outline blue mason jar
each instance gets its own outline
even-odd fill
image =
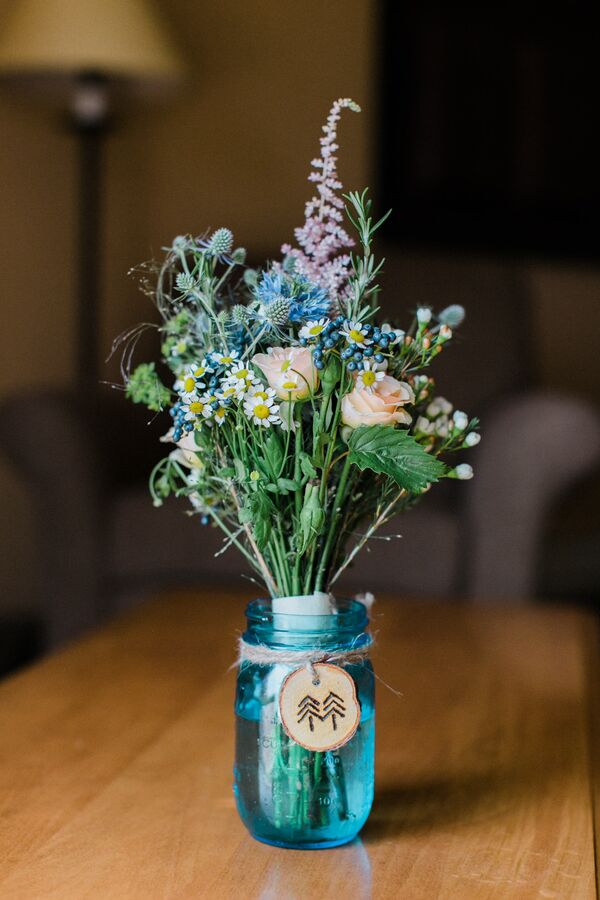
[[[289,737],[282,724],[279,708],[279,696],[282,683],[299,665],[290,661],[261,663],[243,661],[238,674],[235,706],[236,718],[236,753],[234,771],[234,789],[239,815],[254,838],[281,847],[301,849],[315,849],[333,847],[349,842],[357,835],[367,819],[372,805],[374,786],[374,677],[371,662],[365,657],[344,661],[334,656],[335,664],[343,667],[353,680],[360,709],[360,720],[354,735],[338,749],[316,752],[305,748]],[[246,608],[247,628],[243,636],[244,643],[291,655],[290,651],[318,651],[324,655],[364,650],[370,642],[367,609],[357,600],[337,600],[328,615],[305,615],[273,613],[271,600],[255,600]]]

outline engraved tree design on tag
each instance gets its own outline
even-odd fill
[[[315,751],[330,750],[341,746],[351,739],[360,724],[360,706],[352,676],[343,668],[330,663],[314,663],[310,669],[305,666],[296,669],[287,676],[282,684],[279,700],[279,711],[282,724],[289,737],[307,749]]]
[[[314,732],[314,720],[317,719],[322,722],[327,721],[330,717],[332,729],[336,732],[337,728],[336,717],[345,718],[346,708],[341,697],[331,690],[323,702],[317,700],[312,696],[308,694],[301,699],[298,704],[297,723],[299,724],[308,718],[309,727],[311,732]]]
[[[316,718],[322,721],[322,717],[320,713],[321,705],[319,701],[307,694],[298,704],[298,712],[297,721],[299,725],[307,717],[309,726],[311,732],[314,732],[314,719]]]
[[[336,732],[337,726],[336,717],[346,718],[345,717],[346,708],[342,699],[342,698],[332,691],[331,690],[323,703],[323,721],[330,717],[331,717],[332,729]]]

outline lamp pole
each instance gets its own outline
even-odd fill
[[[79,164],[78,183],[76,316],[76,384],[78,391],[95,392],[98,386],[99,374],[99,339],[101,286],[101,273],[102,177],[104,142],[109,125],[109,87],[107,78],[94,73],[82,73],[77,78],[72,98],[71,113],[72,123],[78,139]]]

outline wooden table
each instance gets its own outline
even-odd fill
[[[400,698],[380,685],[378,692],[378,772],[375,808],[360,840],[340,849],[316,852],[284,851],[253,842],[237,819],[231,788],[234,673],[229,671],[235,635],[244,622],[241,596],[215,592],[211,599],[178,593],[155,602],[0,686],[0,897],[4,900],[177,898],[305,900],[309,898],[424,898],[591,898],[596,896],[590,734],[590,694],[595,656],[593,621],[578,612],[379,602],[375,608],[376,664],[380,677],[403,692]]]

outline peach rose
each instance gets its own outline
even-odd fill
[[[296,400],[305,398],[319,386],[318,373],[313,363],[311,351],[307,348],[293,347],[288,348],[274,347],[266,354],[259,353],[254,355],[252,362],[258,366],[264,374],[270,387],[274,389],[280,398]]]
[[[411,416],[402,408],[405,404],[414,403],[414,394],[412,388],[406,383],[397,380],[390,376],[385,375],[383,379],[377,382],[371,390],[363,389],[356,387],[342,399],[342,420],[345,425],[355,428],[360,426],[381,425],[410,424]]]

